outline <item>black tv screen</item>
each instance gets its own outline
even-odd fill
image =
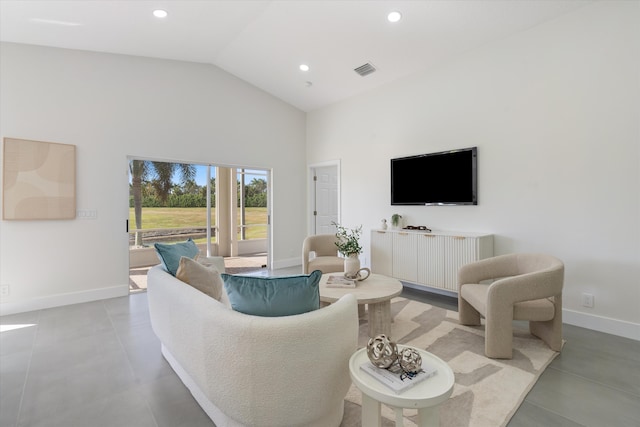
[[[476,147],[391,159],[391,205],[477,205],[477,147]]]

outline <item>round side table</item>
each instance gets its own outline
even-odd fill
[[[327,287],[327,281],[331,275],[341,275],[344,273],[328,273],[322,275],[319,286],[320,300],[326,303],[333,303],[348,293],[352,294],[356,297],[360,312],[360,308],[367,304],[368,308],[368,314],[369,336],[374,337],[380,334],[384,334],[391,338],[391,299],[401,294],[403,287],[399,280],[379,274],[371,274],[367,280],[358,282],[355,288],[335,288]]]
[[[360,366],[364,363],[370,363],[365,348],[355,352],[351,357],[349,363],[350,376],[353,382],[362,393],[362,426],[377,427],[381,426],[380,404],[383,403],[396,409],[396,426],[402,426],[402,410],[405,408],[418,409],[418,423],[419,427],[439,426],[439,410],[438,406],[449,398],[453,390],[455,379],[454,373],[446,362],[434,355],[418,348],[423,364],[435,367],[438,371],[435,375],[398,394],[367,373],[361,370]]]

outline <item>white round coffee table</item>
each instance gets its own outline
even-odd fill
[[[446,401],[452,393],[455,380],[454,373],[446,362],[434,355],[426,351],[418,349],[423,361],[423,365],[427,364],[436,368],[437,373],[400,394],[396,393],[364,371],[359,367],[364,363],[371,363],[364,348],[355,352],[351,357],[349,363],[350,376],[354,384],[362,393],[362,426],[381,426],[380,404],[383,403],[396,409],[396,426],[402,426],[402,408],[418,409],[418,427],[439,426],[439,405]]]
[[[356,297],[358,305],[368,304],[368,320],[369,336],[374,337],[380,334],[391,336],[391,305],[390,300],[394,297],[400,295],[403,289],[401,282],[393,278],[378,274],[372,274],[366,280],[357,282],[356,288],[337,288],[327,287],[327,281],[330,275],[339,276],[345,273],[327,273],[322,275],[319,286],[320,298],[320,302],[331,303],[336,301],[346,294],[350,293]]]

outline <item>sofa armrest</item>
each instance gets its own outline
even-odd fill
[[[551,297],[561,295],[563,286],[563,268],[549,269],[551,270],[523,274],[498,280],[494,282],[489,286],[488,293],[488,301],[503,304],[513,305],[514,303]]]

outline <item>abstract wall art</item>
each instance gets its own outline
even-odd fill
[[[76,145],[8,138],[4,138],[3,151],[3,220],[37,220],[60,219],[74,219],[76,215]]]

